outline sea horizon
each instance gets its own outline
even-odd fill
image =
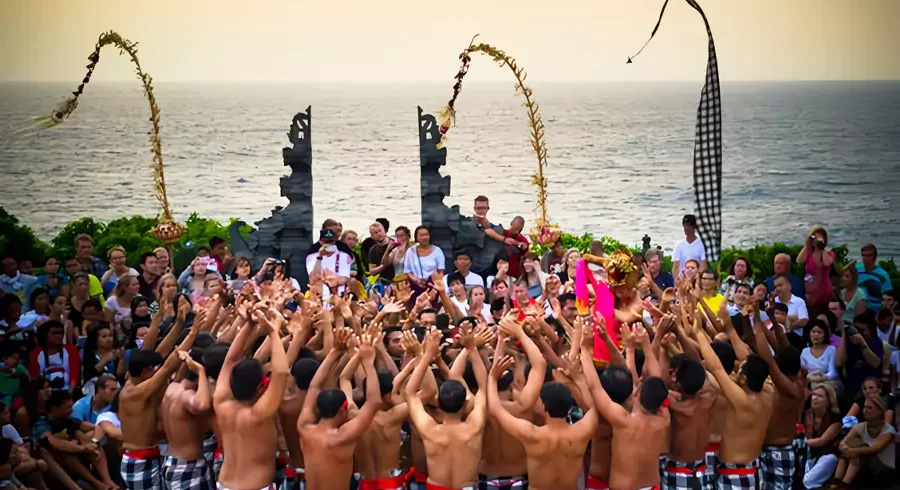
[[[312,105],[312,128],[315,222],[332,217],[364,235],[373,218],[387,216],[393,226],[420,224],[416,106],[436,115],[451,95],[452,80],[412,82],[238,81],[154,81],[162,116],[162,136],[169,196],[177,219],[183,220],[192,212],[223,221],[235,216],[251,223],[269,216],[272,208],[286,205],[277,180],[288,172],[281,159],[281,148],[289,145],[285,134],[294,114]],[[772,242],[800,243],[812,224],[824,224],[833,244],[848,244],[854,257],[863,243],[876,242],[883,257],[900,257],[900,229],[896,222],[900,177],[900,80],[770,80],[722,82],[724,121],[723,206],[723,245],[743,247]],[[569,232],[612,236],[626,243],[639,243],[645,232],[667,250],[681,238],[680,216],[694,211],[691,162],[700,81],[580,81],[535,81],[532,86],[547,125],[550,218]],[[0,162],[9,184],[0,190],[0,204],[47,240],[67,223],[84,216],[105,220],[136,214],[151,216],[159,211],[152,193],[146,105],[137,80],[91,81],[74,115],[61,126],[25,139],[10,135],[33,117],[48,113],[76,87],[72,82],[0,81]],[[441,172],[452,177],[451,194],[444,202],[469,214],[475,194],[492,197],[491,218],[505,224],[519,213],[532,223],[535,193],[529,181],[537,163],[527,143],[524,113],[509,81],[467,81],[459,98],[457,126],[448,133],[448,164]],[[22,196],[37,188],[60,190]]]

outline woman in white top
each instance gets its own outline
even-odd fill
[[[108,256],[110,263],[110,268],[103,275],[100,280],[104,293],[109,293],[116,286],[120,279],[126,276],[138,276],[138,272],[126,264],[126,252],[124,248],[118,245],[111,248],[108,252]]]
[[[33,331],[37,324],[42,323],[50,318],[51,313],[51,302],[50,293],[45,288],[36,288],[30,293],[29,305],[33,308],[21,316],[15,325],[22,329],[30,329]]]
[[[883,400],[878,394],[867,396],[864,404],[863,411],[864,422],[854,425],[841,442],[839,448],[842,456],[835,473],[835,481],[849,485],[861,472],[871,483],[879,480],[884,481],[893,476],[895,465],[895,450],[894,439],[896,432],[894,428],[884,420],[886,411]]]
[[[416,246],[408,250],[405,256],[404,265],[404,270],[411,280],[417,283],[420,287],[424,287],[427,282],[435,271],[444,271],[446,267],[446,260],[443,251],[438,247],[430,243],[430,230],[424,226],[418,226],[415,231]]]
[[[140,285],[136,277],[130,276],[126,276],[121,278],[116,286],[114,293],[106,302],[106,319],[108,323],[121,327],[125,329],[130,328],[131,312],[131,303],[135,296],[139,293]]]
[[[830,330],[827,324],[817,318],[812,321],[809,332],[810,346],[804,348],[801,354],[801,364],[803,368],[807,373],[820,372],[833,385],[840,383],[839,378],[835,363],[836,348],[830,344]]]
[[[480,286],[474,286],[469,290],[468,297],[468,310],[470,315],[473,316],[480,314],[484,320],[488,325],[495,323],[490,309],[490,305],[485,304],[485,289]]]

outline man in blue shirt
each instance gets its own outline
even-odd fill
[[[865,293],[867,307],[872,310],[877,311],[882,305],[883,296],[893,291],[891,280],[889,275],[877,262],[877,247],[873,244],[866,244],[861,249],[862,264],[857,264],[858,280],[858,285]]]
[[[654,299],[661,300],[662,292],[669,288],[675,288],[674,279],[671,273],[661,270],[662,260],[659,250],[651,249],[645,253],[645,260],[655,287],[651,287],[651,293]]]
[[[774,261],[774,274],[763,282],[767,289],[767,293],[771,294],[775,289],[774,281],[777,276],[786,276],[791,284],[791,290],[793,295],[805,301],[805,283],[801,278],[791,275],[791,268],[792,260],[789,254],[782,253],[775,256]]]
[[[71,417],[80,421],[96,424],[97,418],[100,414],[111,410],[110,405],[118,391],[119,387],[115,377],[108,374],[104,374],[97,378],[95,382],[95,392],[93,396],[87,396],[82,398],[77,402],[73,406]]]

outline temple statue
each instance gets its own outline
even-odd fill
[[[232,254],[251,258],[253,269],[257,269],[270,257],[290,260],[293,270],[291,274],[299,279],[305,269],[306,252],[314,240],[313,213],[313,190],[311,136],[311,106],[304,112],[298,113],[294,116],[287,136],[292,146],[282,150],[284,165],[291,167],[291,174],[280,179],[281,195],[288,198],[289,204],[284,208],[277,206],[269,217],[255,223],[258,228],[250,233],[249,240],[244,240],[238,229],[246,223],[241,221],[233,223],[229,228]]]
[[[448,207],[444,204],[444,198],[450,195],[450,176],[442,176],[439,169],[446,164],[447,149],[436,147],[441,138],[439,127],[434,116],[426,113],[419,106],[418,111],[418,127],[419,133],[422,224],[431,229],[431,242],[441,248],[447,259],[446,272],[454,271],[453,261],[456,254],[466,250],[472,257],[472,270],[483,275],[493,273],[494,265],[498,256],[505,251],[505,245],[486,236],[471,217],[461,215],[459,205]],[[492,228],[502,235],[504,230],[500,225]]]

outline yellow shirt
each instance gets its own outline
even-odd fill
[[[716,295],[712,297],[705,297],[701,299],[714,313],[718,314],[719,310],[721,306],[724,301],[724,297],[722,294],[716,293]]]

